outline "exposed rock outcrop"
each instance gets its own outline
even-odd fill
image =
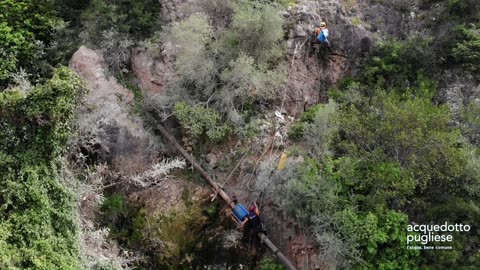
[[[169,43],[163,45],[159,57],[153,57],[153,53],[149,51],[137,48],[133,50],[131,60],[131,67],[133,72],[140,82],[140,86],[144,96],[149,96],[159,94],[163,91],[165,86],[176,78],[174,69],[175,57],[173,45]]]
[[[113,169],[125,171],[137,171],[143,168],[148,168],[150,163],[154,160],[161,145],[155,137],[151,135],[149,131],[145,130],[142,119],[138,116],[133,115],[132,111],[133,93],[119,84],[113,76],[109,76],[107,70],[105,62],[101,54],[82,45],[73,56],[69,65],[86,83],[90,93],[84,99],[85,104],[79,117],[79,129],[85,137],[95,141],[94,146],[88,147],[89,142],[85,141],[85,155],[95,155],[99,162],[108,162]]]
[[[297,1],[298,5],[281,12],[287,22],[285,26],[288,33],[288,56],[283,59],[285,65],[290,66],[284,110],[288,116],[297,116],[310,105],[327,101],[326,90],[337,85],[339,81],[347,75],[354,74],[363,56],[368,55],[375,42],[390,36],[402,39],[414,34],[428,36],[434,33],[446,33],[444,28],[431,29],[426,26],[437,19],[432,15],[443,7],[437,5],[430,11],[421,10],[417,1],[394,0],[387,4],[374,4],[366,0],[349,1],[326,0],[322,1]],[[87,147],[86,152],[97,151],[99,159],[109,162],[117,170],[136,172],[146,169],[158,157],[157,150],[163,147],[144,127],[142,119],[130,113],[134,95],[128,90],[119,85],[113,77],[108,76],[102,56],[95,51],[82,47],[73,56],[71,66],[87,83],[90,90],[79,126],[92,133],[98,132],[97,140]],[[299,267],[311,269],[325,269],[329,263],[320,261],[319,250],[297,227],[291,219],[266,198],[262,208],[265,223],[269,225],[269,233],[280,248],[291,256]],[[167,85],[175,80],[175,48],[170,44],[163,44],[159,52],[136,49],[132,51],[131,66],[133,72],[138,79],[144,96],[147,97],[163,93]],[[189,189],[199,205],[208,202],[208,191],[197,186],[170,179],[151,189],[133,193],[129,199],[144,207],[150,218],[163,222],[162,213],[175,209],[179,212],[188,211],[181,194]],[[475,76],[455,71],[446,71],[441,80],[439,98],[448,103],[457,115],[460,103],[472,99],[479,99],[480,85]],[[267,152],[267,156],[260,156],[262,149],[255,158],[246,159],[240,166],[239,172],[227,184],[226,189],[236,194],[240,201],[247,202],[257,199],[250,189],[256,179],[257,161],[276,154],[278,150]],[[329,29],[332,48],[327,57],[320,58],[309,50],[309,36],[314,24],[326,20]],[[188,0],[167,0],[163,12],[167,22],[185,17]],[[226,179],[230,171],[220,172],[221,163],[226,159],[226,155],[220,156],[214,150],[205,157],[210,167],[217,167],[215,174],[217,179]],[[268,126],[261,144],[268,147],[271,140]],[[171,228],[176,226],[175,220],[168,220]],[[159,231],[156,237],[164,237]],[[177,249],[175,243],[170,249]],[[200,232],[203,222],[196,232]],[[167,239],[171,244],[175,239]],[[237,162],[231,157],[232,163]]]
[[[140,188],[129,183],[134,176],[147,173],[157,163],[165,149],[158,136],[153,136],[149,129],[145,128],[142,118],[133,113],[134,98],[132,92],[119,84],[115,78],[109,75],[104,59],[100,53],[83,46],[72,56],[70,67],[85,81],[89,91],[80,112],[78,124],[81,138],[78,145],[84,155],[95,156],[91,162],[95,164],[107,162],[107,164],[96,168],[102,168],[104,175],[96,180],[96,184],[100,189],[87,191],[81,203],[79,213],[82,218],[82,225],[86,233],[103,233],[108,236],[108,230],[97,228],[94,220],[99,206],[101,188],[108,181],[108,185],[125,191],[129,207],[138,211],[133,228],[140,230],[136,235],[143,241],[141,251],[155,252],[160,261],[174,265],[189,264],[188,257],[183,252],[189,251],[190,246],[194,245],[201,251],[203,245],[216,245],[215,238],[223,235],[223,227],[213,225],[208,212],[205,208],[212,205],[210,198],[210,189],[198,184],[184,179],[180,176],[169,178],[160,173],[153,185]],[[120,249],[115,245],[96,250],[112,253]],[[89,238],[83,240],[96,243]],[[112,185],[111,181],[119,181]],[[98,255],[90,252],[94,257]],[[115,186],[118,182],[122,185]]]
[[[453,114],[456,119],[458,119],[462,106],[466,105],[473,100],[480,103],[480,80],[476,79],[472,74],[463,71],[459,69],[455,70],[445,70],[442,75],[440,79],[440,84],[439,86],[441,90],[438,94],[438,97],[442,103],[443,102],[447,103],[451,109]]]
[[[357,56],[367,53],[370,49],[374,35],[360,25],[354,25],[350,16],[343,5],[337,0],[327,1],[300,1],[297,6],[287,9],[283,14],[286,19],[286,25],[294,25],[289,31],[288,46],[289,57],[285,60],[285,64],[290,66],[287,89],[286,107],[289,114],[298,115],[311,105],[327,101],[326,90],[337,85],[338,81],[347,75],[352,73],[356,63]],[[324,48],[318,48],[310,43],[313,29],[322,21],[326,21],[330,32],[331,51]]]
[[[375,36],[361,23],[356,23],[352,22],[352,18],[357,18],[348,12],[346,7],[337,0],[329,0],[327,1],[302,1],[295,7],[289,10],[288,20],[293,21],[295,26],[294,30],[290,36],[296,39],[304,37],[297,33],[305,33],[305,38],[311,33],[314,26],[322,21],[326,21],[330,32],[329,39],[334,51],[342,52],[350,57],[347,58],[352,59],[360,53],[361,49],[359,45],[362,39],[366,38],[371,39]]]

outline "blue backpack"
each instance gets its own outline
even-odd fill
[[[329,43],[328,38],[328,29],[322,29],[320,33],[317,38],[318,42],[324,42]]]

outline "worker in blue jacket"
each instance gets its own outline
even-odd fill
[[[325,22],[321,22],[320,27],[321,28],[317,28],[315,32],[316,32],[317,40],[320,44],[324,44],[328,47],[330,47],[330,43],[328,39],[329,33],[327,26]]]

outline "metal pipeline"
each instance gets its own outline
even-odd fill
[[[235,208],[235,204],[232,199],[222,188],[219,184],[215,182],[194,158],[182,147],[168,130],[160,124],[156,124],[156,128],[160,131],[165,138],[167,138],[180,153],[202,176],[218,193],[229,205],[232,209]],[[298,270],[289,259],[278,249],[264,233],[261,232],[256,235],[260,238],[262,243],[266,245],[281,262],[286,266],[288,270]]]

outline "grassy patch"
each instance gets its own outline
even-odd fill
[[[357,26],[361,25],[361,22],[359,18],[355,17],[356,18],[352,18],[352,20],[351,20],[353,25]]]

